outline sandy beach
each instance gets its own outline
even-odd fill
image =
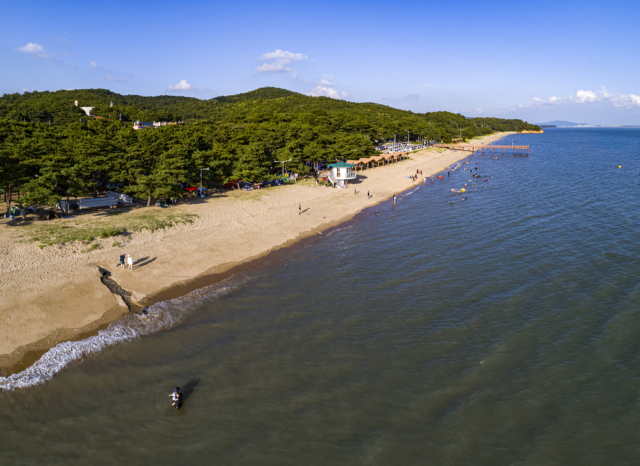
[[[373,206],[424,181],[424,177],[434,175],[470,154],[459,151],[428,149],[410,154],[409,160],[360,172],[357,181],[348,189],[334,189],[316,186],[313,179],[305,179],[294,185],[245,192],[232,190],[224,195],[173,207],[167,210],[195,214],[193,222],[152,232],[140,232],[97,240],[101,248],[86,252],[76,243],[39,248],[37,243],[22,240],[21,229],[7,226],[8,220],[2,219],[0,242],[0,318],[4,325],[0,329],[0,367],[12,367],[29,352],[46,350],[62,341],[78,338],[106,325],[129,311],[120,298],[112,293],[100,279],[99,267],[111,272],[111,278],[123,289],[131,293],[131,301],[142,306],[151,304],[208,276],[227,271],[238,265],[265,255],[276,249],[288,246],[305,237],[318,234],[352,217],[363,209]],[[130,254],[136,262],[132,271],[117,267],[119,255]],[[501,138],[509,133],[500,133],[473,141],[487,143]],[[408,177],[421,169],[424,175],[414,182]],[[101,213],[82,215],[80,221],[90,221]],[[146,211],[162,210],[154,206]],[[61,219],[55,222],[67,222],[71,220]],[[297,213],[301,204],[302,214]]]

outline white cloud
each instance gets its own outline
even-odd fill
[[[349,95],[351,94],[349,94],[344,91],[341,92],[341,96],[344,100],[345,99],[351,96]]]
[[[295,80],[299,72],[288,65],[295,61],[303,61],[308,59],[307,54],[289,52],[277,49],[273,52],[264,53],[259,59],[262,60],[270,60],[270,62],[266,62],[254,69],[258,72],[264,73],[283,72],[290,72]]]
[[[321,96],[328,97],[336,99],[340,99],[341,97],[339,92],[332,88],[318,85],[310,91],[309,91],[307,95],[317,97]]]
[[[18,47],[17,50],[22,52],[25,53],[44,53],[45,49],[40,45],[36,43],[29,43],[24,46]]]
[[[270,63],[265,63],[261,66],[254,68],[259,72],[293,72],[294,70],[292,68],[285,66],[290,62],[286,61],[275,61]]]
[[[69,43],[69,40],[58,36],[57,39],[59,41],[63,43]]]
[[[528,103],[518,105],[517,108],[530,108],[545,109],[554,107],[563,104],[576,104],[580,105],[591,104],[600,102],[605,104],[609,104],[619,108],[631,108],[640,107],[640,96],[633,94],[616,94],[609,92],[604,86],[598,91],[589,90],[578,90],[575,95],[570,95],[566,98],[555,96],[551,96],[545,99],[535,97]]]
[[[173,85],[169,85],[167,88],[168,91],[189,90],[194,90],[198,88],[188,83],[186,79],[182,79],[178,83]]]
[[[98,67],[98,65],[95,61],[91,61],[89,62],[90,66],[94,67]]]
[[[517,108],[549,108],[552,106],[557,105],[566,101],[567,100],[556,96],[551,96],[546,99],[541,99],[535,96],[529,103],[523,104],[519,104]]]
[[[329,81],[331,80],[321,79],[319,83],[317,84],[320,86],[327,86],[331,87],[336,86],[336,84],[331,82]]]
[[[593,102],[597,100],[598,98],[595,92],[590,90],[588,91],[578,90],[576,94],[576,98],[572,100],[576,101],[574,102],[582,103]]]
[[[114,82],[125,82],[119,79],[109,75],[109,76],[106,77],[106,79]]]
[[[299,61],[307,60],[308,58],[307,54],[298,53],[294,53],[277,49],[273,52],[265,53],[259,58],[262,60],[273,60],[275,59],[280,60]]]
[[[16,50],[24,53],[33,54],[37,55],[40,58],[50,58],[50,55],[46,54],[45,50],[40,44],[34,43],[29,43],[24,46],[17,47]]]
[[[625,107],[627,108],[640,107],[640,96],[633,94],[621,94],[614,100],[612,99],[613,104],[617,107]]]

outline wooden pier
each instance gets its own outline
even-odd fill
[[[491,150],[491,154],[494,155],[494,151],[497,149],[502,149],[502,154],[503,156],[506,150],[513,150],[513,155],[517,155],[517,151],[520,150],[520,155],[529,155],[529,145],[466,145],[444,144],[437,144],[432,147],[445,148],[472,152],[481,151],[483,155],[485,150]],[[523,153],[526,149],[526,154]]]

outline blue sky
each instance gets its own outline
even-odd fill
[[[322,95],[359,102],[376,102],[419,112],[447,110],[470,116],[499,116],[537,122],[560,119],[595,124],[640,124],[640,33],[636,23],[640,13],[640,2],[491,2],[370,1],[180,2],[173,1],[125,2],[35,2],[27,0],[3,4],[0,20],[0,93],[81,88],[107,88],[119,93],[147,95],[174,94],[205,98],[244,92],[263,86],[276,86],[311,95]]]

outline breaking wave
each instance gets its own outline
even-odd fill
[[[355,226],[355,225],[359,223],[357,221],[353,222],[353,223],[341,228],[336,228],[332,230],[325,235],[326,238],[330,237],[334,234],[340,231],[346,230],[351,228]]]
[[[417,186],[417,187],[409,191],[398,196],[396,197],[401,198],[407,197],[411,195],[420,189],[420,186]]]
[[[200,303],[207,299],[223,296],[244,282],[238,283],[237,277],[231,277],[235,279],[233,285],[229,285],[229,279],[214,285],[194,291],[182,297],[163,302],[157,303],[147,308],[147,315],[129,314],[118,320],[111,323],[106,329],[99,331],[97,335],[78,341],[69,341],[61,343],[50,349],[35,363],[23,371],[6,377],[0,377],[0,389],[12,390],[37,386],[49,380],[59,372],[73,363],[102,352],[105,348],[150,334],[169,329],[178,325],[195,305]]]

